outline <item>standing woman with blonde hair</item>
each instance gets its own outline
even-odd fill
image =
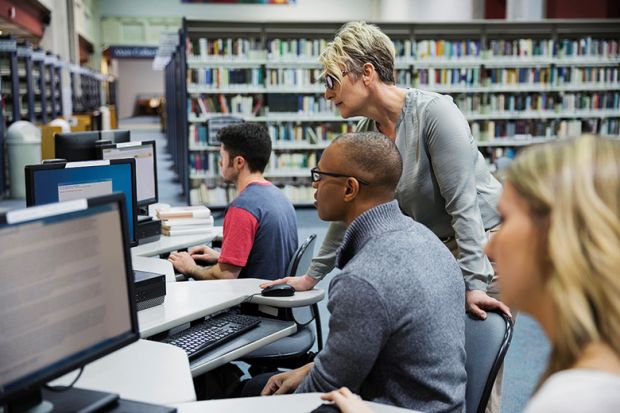
[[[573,412],[620,413],[620,140],[587,135],[576,139],[528,148],[510,165],[499,204],[502,226],[486,247],[487,253],[495,262],[501,277],[502,298],[508,305],[533,316],[541,325],[552,346],[549,362],[538,389],[526,408],[525,413]],[[336,402],[342,412],[370,413],[370,408],[345,388],[324,395],[324,399]]]
[[[320,55],[326,89],[325,97],[333,102],[343,118],[363,116],[356,131],[378,131],[393,140],[402,156],[403,170],[396,194],[400,208],[407,215],[431,229],[451,250],[457,258],[465,280],[467,310],[476,317],[486,318],[485,310],[498,309],[510,315],[508,307],[486,294],[495,273],[483,250],[487,237],[485,232],[499,225],[499,217],[495,208],[502,186],[491,174],[473,138],[468,122],[449,96],[415,89],[404,89],[395,85],[395,48],[390,38],[374,25],[363,22],[349,22],[342,27]],[[343,224],[331,223],[325,239],[307,274],[302,277],[287,277],[274,283],[288,282],[298,290],[308,290],[334,268],[336,252],[346,229]]]

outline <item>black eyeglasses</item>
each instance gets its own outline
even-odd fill
[[[326,75],[324,80],[325,82],[325,86],[326,88],[331,90],[335,87],[336,81],[336,80],[333,75],[328,75],[330,74]],[[343,71],[342,74],[343,77],[347,75],[350,72],[346,71]]]
[[[332,176],[330,177],[354,178],[361,184],[366,185],[370,185],[368,182],[362,179],[350,175],[327,172],[319,171],[318,167],[315,167],[310,170],[311,174],[311,178],[313,183],[320,181],[321,177],[321,175]]]

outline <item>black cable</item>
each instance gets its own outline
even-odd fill
[[[50,391],[55,392],[63,392],[69,390],[74,386],[81,376],[84,370],[84,366],[82,366],[79,371],[78,375],[77,376],[69,385],[65,386],[51,386],[47,384],[44,385],[44,388]]]

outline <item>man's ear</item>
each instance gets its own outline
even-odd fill
[[[349,177],[346,181],[344,189],[344,202],[352,202],[357,196],[359,192],[360,186],[359,182],[354,177]]]
[[[240,170],[245,166],[246,162],[246,160],[241,156],[239,155],[234,158],[233,163],[236,168]]]

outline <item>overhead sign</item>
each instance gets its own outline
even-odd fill
[[[157,47],[143,46],[111,46],[105,51],[112,58],[145,58],[151,59],[155,57],[157,53]]]

